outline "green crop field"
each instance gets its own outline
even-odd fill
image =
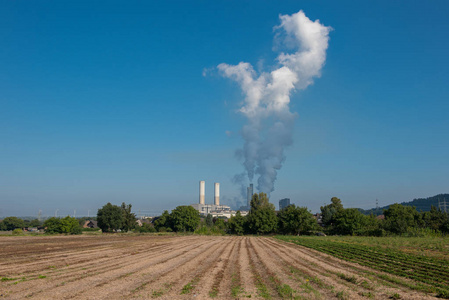
[[[449,298],[449,238],[416,238],[394,237],[343,237],[335,236],[323,237],[277,236],[276,238],[320,251],[329,254],[338,258],[390,274],[394,276],[382,276],[384,280],[402,284],[412,289],[430,292],[436,292],[439,297]],[[403,277],[411,280],[400,281],[395,276]]]

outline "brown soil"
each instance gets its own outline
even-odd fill
[[[381,273],[310,249],[265,237],[153,236],[149,235],[137,236],[115,235],[89,236],[0,237],[0,298],[13,299],[33,298],[38,299],[128,299],[132,298],[185,299],[241,299],[245,298],[330,299],[389,299],[396,295],[403,299],[434,299],[429,295],[411,290],[403,285],[387,282],[380,278]]]

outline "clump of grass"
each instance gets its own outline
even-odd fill
[[[215,298],[218,294],[218,288],[214,287],[209,293],[209,295],[211,298]]]
[[[2,277],[1,280],[2,282],[16,280],[16,278],[14,278]]]
[[[375,297],[374,294],[373,294],[370,292],[362,292],[361,295],[363,296],[371,299]]]
[[[449,292],[448,290],[438,289],[437,290],[437,295],[435,295],[439,298],[442,298],[449,299]]]
[[[244,292],[243,288],[240,285],[236,285],[231,288],[231,294],[232,296],[238,298],[240,294]]]
[[[336,297],[341,300],[348,300],[349,298],[344,291],[339,291],[338,293],[337,291]]]
[[[264,283],[259,275],[257,275],[256,278],[256,287],[260,296],[266,299],[270,299],[271,297],[271,295],[269,293],[268,289]]]
[[[307,277],[305,280],[305,283],[304,283],[299,287],[303,288],[306,293],[312,293],[310,292],[316,293],[317,293],[317,292],[310,283],[310,281]]]
[[[241,294],[245,292],[243,288],[240,284],[239,280],[239,276],[235,273],[233,273],[231,277],[231,293],[232,297],[236,298],[240,297]]]
[[[185,285],[182,289],[181,294],[189,294],[194,287],[193,286],[190,282],[189,283]]]
[[[364,280],[360,283],[360,287],[361,286],[366,289],[371,290],[375,289],[365,280]]]
[[[351,283],[356,284],[357,284],[357,278],[354,276],[348,276],[342,273],[338,273],[337,276]]]
[[[321,288],[326,287],[326,286],[322,280],[316,276],[312,277],[307,278],[312,282],[319,286]]]
[[[193,280],[188,283],[182,288],[181,293],[182,294],[190,294],[191,292],[194,288],[196,284],[199,280],[199,278],[194,278]]]
[[[164,293],[164,291],[162,290],[155,290],[154,292],[153,290],[152,297],[155,298],[162,296]]]
[[[401,296],[397,293],[394,294],[389,298],[394,299],[401,299]]]
[[[38,277],[39,279],[43,279],[47,277],[44,275],[39,275]]]
[[[290,286],[286,284],[281,284],[283,285],[277,285],[276,288],[279,295],[283,298],[288,298],[292,299],[293,297],[294,292],[295,292]]]

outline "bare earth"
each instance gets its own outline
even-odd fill
[[[433,299],[433,297],[383,280],[379,277],[381,273],[358,265],[342,261],[333,257],[301,246],[285,243],[269,237],[193,236],[137,236],[115,235],[85,236],[0,237],[0,298],[15,299],[31,298],[38,299],[128,299],[132,298],[183,299],[241,299],[245,298],[328,299],[390,299],[398,296],[402,299]]]

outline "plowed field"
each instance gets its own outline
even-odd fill
[[[247,298],[328,299],[434,299],[431,295],[409,289],[402,284],[386,281],[383,273],[355,263],[350,263],[311,249],[266,237],[196,236],[149,236],[104,235],[95,236],[0,237],[0,297],[11,299],[33,298],[38,299],[122,299],[139,298],[178,299],[224,299]]]

